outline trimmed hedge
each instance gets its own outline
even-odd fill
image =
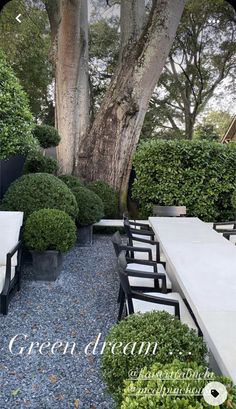
[[[86,225],[90,225],[99,221],[104,215],[104,208],[103,203],[99,196],[95,194],[95,193],[84,187],[75,187],[72,191],[76,199],[79,209],[77,220],[76,218],[77,225],[85,226]]]
[[[156,408],[171,409],[201,409],[211,407],[206,402],[202,396],[196,396],[202,393],[205,386],[210,382],[219,382],[225,385],[228,392],[227,400],[219,407],[223,408],[236,408],[236,387],[232,384],[231,380],[225,377],[216,375],[212,372],[208,371],[205,366],[199,366],[196,362],[185,363],[175,359],[173,363],[164,365],[156,363],[150,368],[143,368],[138,375],[138,379],[126,381],[121,409],[152,409]]]
[[[102,199],[104,206],[104,216],[109,219],[112,219],[118,217],[119,213],[118,200],[118,193],[110,186],[105,182],[103,181],[95,181],[88,184],[87,187],[94,192]]]
[[[38,146],[37,141],[32,137],[33,122],[33,118],[30,111],[27,97],[13,71],[7,63],[5,56],[0,49],[0,159],[5,159],[12,155],[19,154],[24,154],[31,150],[36,149]]]
[[[77,177],[72,175],[60,175],[59,178],[61,180],[71,189],[73,190],[75,188],[84,186],[84,182]]]
[[[236,211],[236,190],[235,190],[232,196],[231,202],[234,210]]]
[[[76,218],[78,214],[78,208],[75,197],[69,188],[60,180],[55,176],[45,173],[36,173],[22,176],[13,183],[10,186],[4,196],[2,203],[2,210],[17,211],[23,211],[25,219],[32,213],[43,208],[53,208],[62,210],[69,214],[72,218]]]
[[[36,151],[29,154],[26,159],[24,166],[23,171],[24,174],[33,173],[45,173],[56,174],[58,170],[58,165],[57,161],[53,158],[48,156],[44,156],[40,151]]]
[[[195,331],[190,329],[176,318],[166,312],[150,312],[143,314],[135,314],[130,316],[114,326],[106,338],[107,343],[127,345],[136,342],[138,352],[142,342],[149,343],[157,343],[157,348],[154,354],[151,352],[147,354],[131,353],[131,347],[125,355],[121,348],[114,355],[109,348],[106,348],[102,357],[102,371],[103,377],[108,386],[108,390],[112,395],[118,406],[121,402],[124,385],[124,381],[129,378],[130,371],[139,371],[145,366],[149,367],[156,362],[164,364],[172,362],[174,358],[178,358],[185,362],[191,361],[195,361],[200,364],[204,364],[206,353],[206,347],[202,339],[198,337]]]
[[[28,249],[37,251],[56,250],[62,252],[68,251],[74,246],[76,239],[76,231],[77,231],[75,223],[68,214],[63,211],[56,209],[42,209],[32,213],[27,219],[24,231],[24,241]]]
[[[236,187],[235,168],[236,170],[236,144],[220,144],[215,142],[199,141],[175,141],[151,140],[141,144],[134,158],[134,165],[136,173],[136,179],[133,186],[133,197],[139,202],[143,216],[149,216],[152,212],[153,205],[186,205],[189,216],[195,216],[207,221],[215,221],[226,220],[232,217],[233,211],[231,200],[232,194]]]
[[[33,130],[33,134],[35,138],[39,141],[40,146],[45,149],[47,148],[54,147],[58,145],[60,141],[60,137],[57,130],[52,126],[48,125],[36,125]]]

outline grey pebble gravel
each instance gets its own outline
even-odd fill
[[[10,303],[8,316],[0,316],[0,409],[28,408],[37,409],[69,408],[90,409],[114,409],[114,404],[101,379],[99,354],[93,355],[86,355],[84,349],[88,343],[95,340],[100,332],[102,342],[109,330],[116,321],[117,315],[117,308],[118,278],[115,270],[116,262],[109,236],[95,236],[93,245],[89,247],[76,247],[70,252],[64,255],[60,276],[54,283],[32,282],[32,271],[29,265],[24,265],[23,272],[22,288],[20,292],[15,293]],[[48,347],[41,351],[45,355],[41,355],[37,346],[28,355],[30,343],[35,342],[42,343],[48,341],[52,344],[59,340],[63,342],[63,347],[53,355]],[[9,350],[9,342],[17,333],[19,335],[12,347],[12,354]],[[63,354],[66,342],[69,342],[67,352]],[[25,348],[21,355],[17,354],[21,346]],[[74,341],[76,345],[72,356],[71,351]],[[23,333],[27,336],[25,340]]]

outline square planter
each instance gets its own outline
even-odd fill
[[[42,252],[34,251],[30,251],[32,255],[32,262],[34,277],[35,281],[54,281],[58,278],[62,261],[62,255],[59,251],[50,250]]]
[[[23,168],[25,160],[25,157],[20,155],[10,156],[9,158],[4,160],[0,160],[0,198],[1,200],[3,196],[12,182],[13,182],[22,175]]]
[[[88,246],[92,245],[93,239],[93,225],[88,225],[86,226],[78,226],[77,235],[77,244],[80,246]]]

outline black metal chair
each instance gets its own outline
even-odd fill
[[[142,291],[146,291],[146,292],[155,290],[157,292],[167,293],[167,291],[171,291],[172,285],[167,275],[163,265],[151,260],[142,260],[133,258],[130,253],[136,250],[142,253],[146,253],[150,256],[151,249],[145,248],[136,248],[122,244],[121,236],[118,231],[112,236],[112,240],[113,246],[118,259],[119,254],[124,250],[126,255],[127,267],[127,272],[129,281],[131,288]],[[119,312],[118,316],[118,320],[120,320],[124,306],[125,297],[121,286],[120,285],[118,300],[117,300],[120,304]]]
[[[185,206],[159,206],[157,205],[153,207],[153,216],[160,217],[181,217],[186,216],[187,212],[187,210]]]
[[[160,251],[159,242],[153,239],[155,238],[155,233],[151,230],[147,230],[132,228],[128,219],[124,219],[124,229],[128,239],[128,244],[129,246],[138,247],[147,247],[151,249],[152,258],[151,259],[159,263],[160,261]],[[130,254],[134,259],[134,252]],[[135,257],[139,259],[139,256]]]
[[[234,230],[236,229],[236,221],[227,221],[223,222],[214,222],[213,225],[213,229],[217,231],[218,232],[222,233]]]
[[[123,213],[123,220],[127,220],[132,228],[134,228],[138,230],[146,230],[150,231],[155,235],[151,227],[148,223],[142,223],[135,220],[130,220],[128,214],[129,213]]]
[[[224,236],[227,240],[231,241],[231,237],[234,236],[235,236],[235,240],[233,242],[236,246],[236,230],[230,230],[232,231],[227,231],[223,232],[223,238]]]
[[[125,300],[126,307],[126,311],[127,315],[135,313],[144,313],[150,311],[165,311],[179,318],[182,322],[186,324],[192,329],[198,331],[198,328],[192,316],[184,302],[179,293],[171,293],[165,294],[159,293],[155,291],[146,293],[147,292],[136,291],[130,286],[129,279],[130,272],[127,271],[127,263],[125,253],[125,251],[121,251],[118,257],[118,272],[120,280],[121,287],[122,287]],[[136,271],[132,271],[133,275],[141,272]],[[151,274],[153,275],[156,273],[149,273],[151,278]]]

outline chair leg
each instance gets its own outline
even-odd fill
[[[120,303],[121,294],[122,288],[121,290],[121,285],[119,288],[118,298],[117,299],[117,303]]]
[[[125,302],[125,295],[123,290],[121,290],[120,293],[120,303],[118,317],[117,321],[120,321],[122,316],[123,311]]]
[[[17,287],[17,291],[20,291],[21,287],[21,271],[19,271],[18,274]]]
[[[8,293],[7,295],[1,295],[1,312],[3,315],[7,315],[8,313],[9,297]]]

